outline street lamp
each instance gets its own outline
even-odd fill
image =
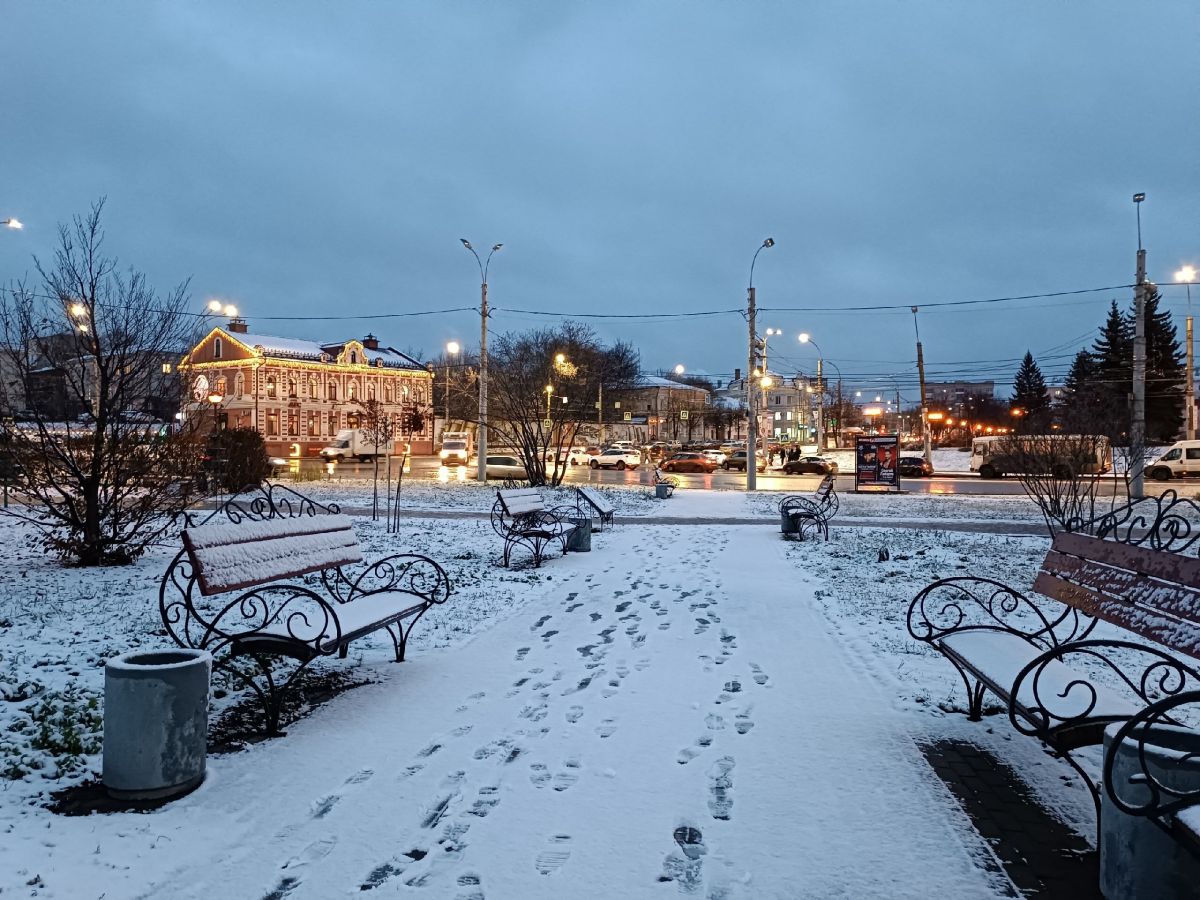
[[[821,453],[825,448],[824,421],[824,397],[822,380],[823,376],[823,353],[817,342],[807,332],[803,332],[798,335],[799,342],[803,344],[812,344],[818,353],[816,378],[819,410],[817,424],[817,441],[818,447],[817,452]]]
[[[14,230],[20,230],[24,227],[23,223],[14,217],[3,220],[0,224]]]
[[[681,364],[677,364],[674,369],[675,374],[678,376],[682,376],[685,372],[685,367]]]
[[[451,341],[446,344],[445,383],[445,419],[443,429],[443,434],[448,427],[450,419],[450,357],[458,354],[461,348],[458,342]]]
[[[487,331],[488,310],[487,301],[487,275],[492,255],[503,247],[499,242],[493,246],[485,261],[481,261],[470,242],[463,237],[460,242],[475,258],[479,267],[481,279],[481,333],[480,356],[479,395],[478,457],[477,480],[486,483],[487,424],[487,397],[488,375]]]
[[[1197,269],[1190,265],[1183,265],[1174,275],[1174,280],[1178,283],[1182,283],[1186,286],[1188,306],[1188,314],[1186,318],[1186,367],[1187,375],[1185,389],[1186,425],[1186,438],[1190,440],[1194,439],[1196,434],[1194,387],[1193,319],[1191,312],[1190,293],[1190,285],[1196,281],[1197,275]]]
[[[748,374],[746,381],[748,427],[747,432],[747,448],[746,487],[748,491],[756,490],[756,476],[757,430],[759,426],[757,407],[757,393],[754,389]],[[748,373],[753,372],[756,368],[756,301],[753,277],[757,257],[761,250],[773,247],[775,243],[773,238],[767,237],[753,255],[748,286],[748,301],[747,314],[749,333],[749,358]]]
[[[550,404],[551,406],[551,399],[554,389],[552,385],[546,385],[544,389],[546,396],[546,418],[548,421],[551,417]]]

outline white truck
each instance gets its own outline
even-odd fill
[[[331,461],[341,461],[348,458],[363,459],[393,455],[395,448],[395,441],[374,443],[366,429],[341,429],[330,443],[319,452],[322,458]]]
[[[471,439],[471,433],[464,431],[445,431],[442,435],[442,441],[439,456],[442,465],[466,465],[472,452]]]

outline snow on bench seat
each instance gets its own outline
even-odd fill
[[[209,596],[320,570],[361,562],[363,557],[348,517],[341,514],[292,518],[280,518],[254,522],[209,524],[182,531],[183,543],[194,566],[202,595]]]
[[[1082,685],[1068,691],[1070,684],[1083,680],[1080,674],[1057,660],[1050,660],[1036,681],[1038,695],[1033,694],[1034,678],[1024,679],[1014,702],[1027,717],[1043,709],[1058,719],[1070,719],[1087,714],[1087,719],[1124,719],[1136,714],[1138,708],[1104,686],[1092,684],[1096,692],[1094,709],[1088,710],[1093,693]],[[939,641],[942,647],[989,684],[992,690],[1006,701],[1019,673],[1043,651],[1017,634],[992,630],[967,630],[947,635]]]
[[[338,622],[305,620],[297,617],[271,623],[258,631],[256,635],[298,639],[307,643],[319,644],[321,651],[327,653],[337,650],[341,645],[378,629],[389,623],[403,618],[427,605],[425,601],[403,592],[386,592],[357,597],[353,602],[334,606]],[[340,641],[336,630],[340,623]]]

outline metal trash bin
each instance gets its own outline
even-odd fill
[[[575,526],[574,530],[567,537],[567,550],[573,552],[590,552],[591,548],[592,528],[592,521],[590,517],[569,519]]]
[[[1107,900],[1181,900],[1195,897],[1200,880],[1200,860],[1146,817],[1128,815],[1116,807],[1105,790],[1101,800],[1100,837],[1100,889]],[[1143,775],[1138,746],[1144,747],[1147,767],[1162,784],[1182,790],[1200,789],[1200,758],[1187,759],[1187,754],[1200,754],[1200,732],[1180,727],[1156,725],[1133,732],[1116,750],[1113,766],[1113,784],[1119,796],[1133,806],[1150,800],[1150,790],[1142,784],[1129,782],[1131,777]],[[1106,728],[1104,736],[1105,754],[1110,753],[1113,740],[1123,723],[1113,723]]]
[[[655,496],[659,499],[666,499],[670,497],[671,493],[671,485],[664,483],[657,483],[655,486]]]
[[[102,782],[110,795],[124,799],[159,799],[186,793],[203,781],[206,765],[207,739],[207,711],[212,658],[208,651],[187,649],[129,652],[106,662]]]
[[[794,518],[785,511],[780,510],[780,521],[781,533],[785,535],[795,534],[799,531],[798,524],[798,520]]]

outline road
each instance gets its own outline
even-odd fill
[[[985,480],[973,475],[948,473],[921,479],[902,479],[901,489],[913,493],[952,495],[1023,495],[1024,490],[1015,478]],[[641,466],[635,470],[596,470],[583,466],[571,466],[565,479],[566,484],[648,485],[653,482],[653,467]],[[672,473],[684,487],[739,490],[745,488],[746,473],[718,470],[710,475]],[[787,492],[810,492],[819,484],[820,475],[790,476],[775,472],[758,474],[757,489],[764,491]],[[1200,496],[1200,483],[1164,482],[1146,481],[1146,494],[1156,495],[1169,488],[1188,496]],[[412,460],[412,477],[418,480],[432,479],[438,474],[439,460],[435,457],[417,457]],[[344,462],[339,464],[337,472],[344,477],[370,477],[373,466],[369,463]],[[838,475],[836,489],[845,492],[854,490],[853,474]],[[1101,496],[1112,496],[1117,481],[1109,481],[1101,487]],[[467,478],[473,478],[475,470],[473,465],[467,469]]]

